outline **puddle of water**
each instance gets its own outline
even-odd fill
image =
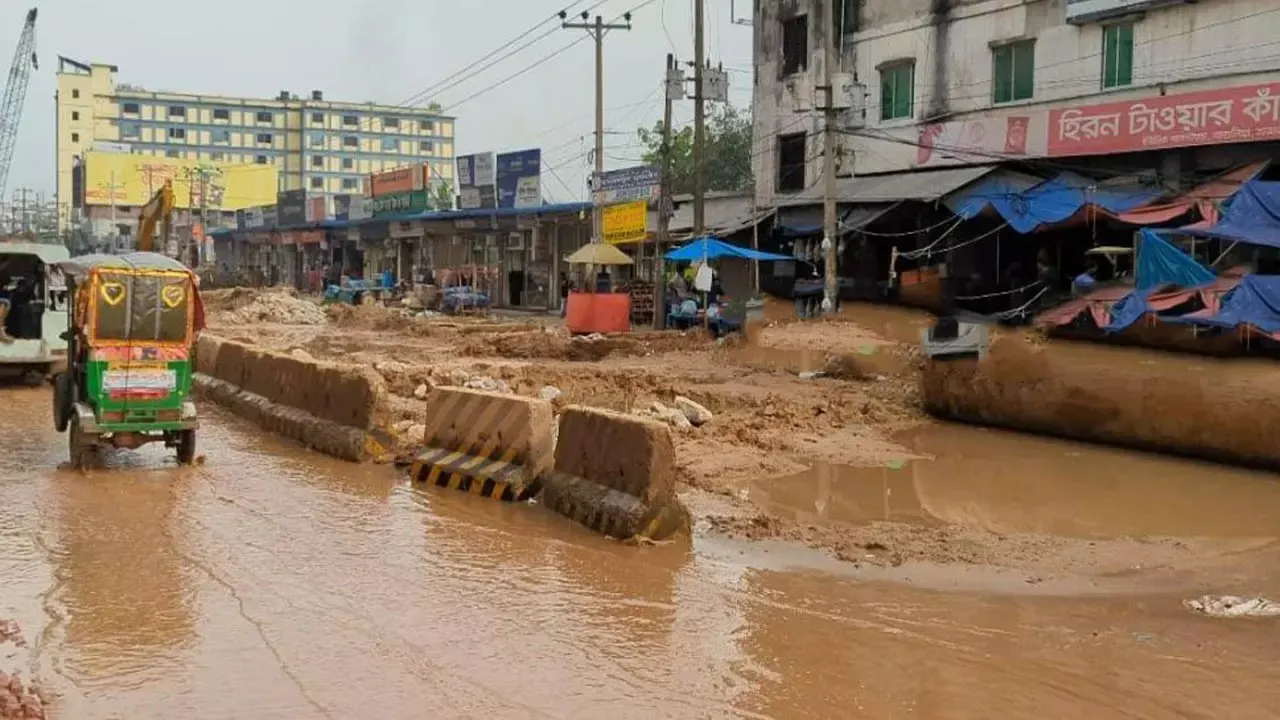
[[[1034,533],[1084,538],[1167,536],[1222,538],[1266,538],[1277,536],[1276,517],[1280,516],[1280,483],[1273,474],[957,425],[934,425],[897,438],[913,452],[933,459],[902,460],[887,467],[869,468],[817,465],[803,473],[757,482],[750,490],[750,498],[780,515],[811,524],[859,524],[887,520],[925,525],[954,524],[1003,533]]]

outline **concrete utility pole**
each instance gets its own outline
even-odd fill
[[[663,248],[670,245],[670,215],[668,211],[671,206],[672,187],[671,178],[672,149],[671,144],[673,103],[675,91],[682,90],[682,77],[678,72],[674,55],[669,53],[664,78],[664,100],[663,135],[661,148],[660,189],[658,205],[658,230],[656,240],[654,263],[654,326],[658,331],[665,328],[666,307]]]
[[[561,10],[562,29],[585,29],[595,42],[595,147],[594,174],[592,180],[593,196],[599,178],[603,171],[604,104],[603,97],[603,42],[605,34],[611,30],[631,30],[631,12],[623,14],[624,23],[605,23],[599,14],[594,18],[594,22],[588,22],[589,12],[581,12],[582,23],[567,23],[567,14]],[[593,203],[593,242],[603,242],[602,214],[598,203]]]
[[[702,237],[705,233],[706,152],[705,141],[704,72],[705,61],[704,54],[704,0],[695,0],[694,64],[695,68],[694,83],[694,144],[693,148],[694,172],[694,210],[693,227],[694,237]]]
[[[821,4],[823,11],[817,15],[827,27],[823,35],[824,62],[823,66],[824,108],[823,145],[824,211],[823,216],[824,236],[822,246],[824,253],[824,297],[822,305],[822,314],[835,314],[839,288],[837,267],[839,230],[837,226],[836,140],[835,136],[838,119],[835,97],[834,76],[837,59],[835,47],[835,35],[838,30],[837,19],[831,5],[841,0],[824,0]]]

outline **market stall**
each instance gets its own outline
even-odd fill
[[[604,243],[589,243],[565,259],[567,263],[585,268],[584,279],[577,291],[571,291],[567,298],[565,323],[570,332],[577,334],[624,332],[630,331],[631,297],[627,292],[614,292],[611,268],[633,264],[632,260],[615,246]]]

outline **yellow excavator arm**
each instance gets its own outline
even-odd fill
[[[160,238],[167,238],[169,234],[169,226],[174,204],[174,197],[171,180],[166,182],[141,209],[140,220],[136,249],[141,252],[154,252],[155,248],[156,231],[159,225],[161,231]]]

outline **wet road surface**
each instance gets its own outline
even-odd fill
[[[182,470],[160,449],[110,455],[106,467],[86,477],[61,469],[66,442],[50,428],[47,392],[5,389],[6,407],[0,421],[0,617],[19,620],[32,646],[25,652],[0,647],[0,663],[36,676],[56,697],[55,718],[846,718],[1274,718],[1280,703],[1280,625],[1263,621],[1221,621],[1190,615],[1174,594],[1092,598],[937,593],[786,566],[774,553],[700,536],[693,549],[620,547],[539,511],[405,486],[388,468],[357,467],[305,453],[206,406],[200,447],[207,464]]]

